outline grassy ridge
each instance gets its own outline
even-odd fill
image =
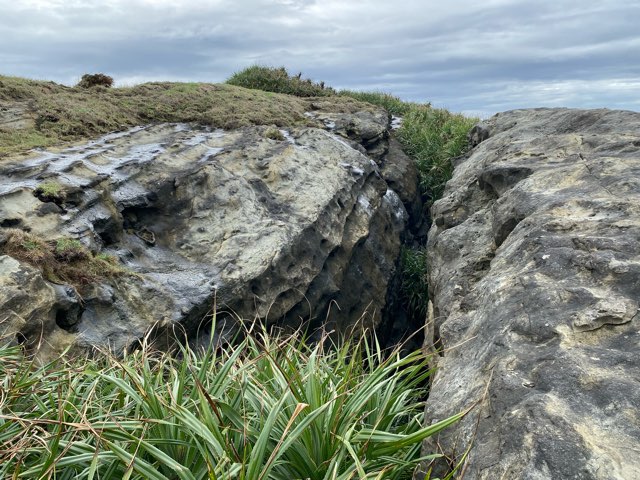
[[[300,125],[309,125],[313,123],[303,112],[310,110],[309,100],[289,95],[247,89],[225,84],[155,82],[124,88],[95,87],[91,88],[69,87],[48,82],[0,76],[0,158],[26,151],[35,147],[46,147],[74,141],[138,125],[162,122],[194,122],[227,129],[253,125],[275,125],[281,127]],[[367,108],[366,104],[351,99],[332,96],[323,100],[323,108],[350,111]],[[19,121],[9,125],[3,118],[15,118]]]
[[[426,427],[422,427],[424,386],[429,373],[426,356],[418,352],[402,358],[395,352],[383,357],[381,350],[369,349],[365,340],[353,340],[338,348],[327,348],[326,340],[309,347],[300,336],[272,337],[263,334],[246,338],[238,346],[198,354],[184,349],[181,359],[142,350],[118,360],[107,355],[96,358],[61,359],[41,367],[26,362],[17,348],[0,347],[0,375],[3,393],[0,397],[0,478],[113,479],[202,479],[277,480],[286,479],[337,480],[358,478],[409,479],[420,454],[420,441],[459,419],[460,415]]]

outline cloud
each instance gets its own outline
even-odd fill
[[[638,109],[640,66],[640,35],[634,22],[640,15],[640,6],[624,0],[559,0],[555,1],[497,0],[444,2],[431,0],[365,0],[351,3],[343,0],[208,0],[112,0],[97,2],[74,0],[0,0],[0,62],[2,73],[73,83],[85,72],[103,71],[114,76],[119,83],[152,80],[222,81],[233,72],[254,63],[281,65],[340,88],[387,90],[409,100],[427,101],[459,111],[472,111],[487,115],[503,109],[539,106],[607,107]]]

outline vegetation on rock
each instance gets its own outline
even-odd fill
[[[6,254],[37,267],[43,272],[44,278],[55,283],[68,283],[77,287],[105,278],[114,277],[130,273],[127,269],[115,262],[111,256],[104,254],[93,255],[82,243],[75,239],[67,238],[61,238],[53,240],[46,240],[18,229],[6,229],[0,244],[0,254]]]
[[[44,202],[53,202],[59,204],[63,202],[66,198],[66,193],[62,185],[57,182],[52,180],[48,180],[38,185],[34,191],[34,195]]]
[[[25,361],[17,348],[0,345],[0,374],[3,378],[0,413],[0,478],[257,479],[304,478],[317,480],[360,478],[407,479],[419,459],[421,440],[459,419],[461,414],[427,427],[422,425],[428,359],[418,351],[402,358],[397,350],[386,356],[361,338],[331,349],[326,338],[310,347],[300,336],[276,337],[249,335],[238,344],[196,352],[185,348],[180,359],[145,349],[118,359],[108,356],[62,358],[42,367]],[[88,84],[70,88],[58,84],[0,76],[0,104],[15,120],[0,122],[0,158],[146,123],[165,122],[194,122],[224,129],[251,125],[271,125],[262,134],[270,139],[284,140],[279,128],[297,125],[321,126],[305,113],[321,104],[324,111],[348,112],[381,107],[404,120],[396,134],[406,153],[417,162],[424,197],[430,202],[441,196],[452,171],[450,160],[466,150],[466,133],[476,121],[422,104],[405,102],[388,93],[337,91],[277,68],[255,66],[233,75],[226,84],[180,83],[149,83],[128,88],[87,88]],[[115,257],[90,251],[74,238],[42,239],[21,230],[4,230],[0,252],[39,267],[47,280],[81,286],[101,278],[127,273]],[[402,291],[409,308],[423,317],[427,309],[426,256],[423,247],[402,249]],[[65,202],[65,189],[50,180],[39,185],[35,193],[42,201]]]
[[[4,389],[0,401],[0,478],[146,479],[264,479],[303,478],[312,480],[365,478],[408,479],[420,456],[420,441],[461,418],[460,414],[425,427],[422,422],[428,358],[418,351],[402,358],[396,350],[385,355],[380,349],[371,349],[363,338],[335,347],[325,338],[311,347],[298,335],[286,337],[262,334],[250,334],[238,344],[196,352],[185,347],[179,359],[144,348],[119,360],[107,354],[94,357],[61,358],[41,367],[25,360],[17,347],[0,346],[0,373]]]

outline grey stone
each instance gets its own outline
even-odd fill
[[[640,314],[640,113],[602,110],[536,109],[500,113],[486,122],[482,128],[491,132],[466,156],[458,160],[443,199],[433,205],[434,224],[429,234],[429,282],[433,308],[426,348],[440,350],[425,417],[428,424],[470,408],[469,413],[448,431],[425,442],[424,452],[440,451],[455,459],[470,449],[462,470],[468,479],[640,479]],[[442,474],[449,467],[442,462],[435,464],[435,473]],[[422,480],[426,468],[418,469],[414,478]]]
[[[266,126],[225,131],[184,124],[141,126],[56,153],[42,152],[17,163],[0,165],[0,219],[47,240],[67,235],[78,239],[93,251],[117,255],[123,267],[135,274],[82,287],[80,308],[72,299],[46,301],[48,329],[64,332],[64,340],[74,345],[108,347],[118,352],[134,344],[154,328],[158,339],[172,330],[210,339],[209,324],[213,311],[227,333],[230,325],[259,318],[267,324],[296,328],[305,324],[345,332],[355,325],[373,329],[381,322],[389,280],[393,276],[407,214],[397,194],[390,190],[375,161],[354,146],[379,154],[387,149],[388,116],[383,111],[331,114],[318,111],[316,115],[334,118],[336,126],[327,130],[308,128],[282,130],[280,139],[265,138]],[[42,177],[60,182],[67,194],[65,211],[43,211],[42,203],[31,194]],[[38,276],[42,288],[21,291],[28,302],[54,289]],[[12,330],[28,328],[14,318]],[[15,312],[29,324],[29,314]],[[37,275],[32,266],[19,266]]]

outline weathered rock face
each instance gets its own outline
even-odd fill
[[[60,287],[44,281],[35,268],[1,256],[0,321],[5,335],[21,335],[34,342],[30,328],[39,321],[48,331],[61,330],[77,344],[107,346],[119,351],[144,335],[153,324],[182,327],[191,335],[207,329],[203,319],[216,308],[219,320],[262,318],[268,323],[298,327],[303,321],[345,331],[364,315],[364,325],[372,327],[379,323],[407,215],[399,196],[387,186],[375,161],[351,146],[357,141],[376,151],[386,139],[388,116],[363,113],[349,121],[344,113],[335,123],[358,126],[340,136],[330,131],[311,128],[281,130],[282,140],[271,139],[266,126],[227,131],[215,130],[181,124],[139,127],[56,153],[45,152],[11,165],[0,165],[0,226],[26,230],[44,239],[69,236],[80,240],[93,251],[113,254],[134,274],[81,288],[77,295],[61,300]],[[67,196],[63,203],[42,202],[33,192],[44,181],[60,183]],[[20,287],[19,276],[38,287]]]
[[[449,456],[458,456],[471,446],[464,470],[468,479],[640,479],[640,317],[638,310],[640,299],[640,113],[600,110],[537,109],[508,112],[493,116],[476,135],[477,147],[467,156],[458,160],[444,197],[432,207],[434,224],[429,234],[431,293],[436,342],[442,349],[426,412],[427,423],[473,407],[461,422],[424,446],[430,453],[438,447]]]

